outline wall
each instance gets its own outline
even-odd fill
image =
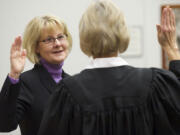
[[[80,50],[79,46],[78,31],[78,24],[81,16],[83,12],[86,8],[91,0],[33,0],[29,1],[21,0],[0,0],[0,19],[1,17],[0,26],[0,43],[1,41],[0,50],[0,59],[1,63],[0,72],[0,87],[2,87],[4,79],[5,79],[10,69],[9,58],[9,54],[11,45],[14,39],[18,35],[22,35],[24,29],[29,20],[38,15],[49,14],[54,14],[62,18],[66,22],[73,37],[73,47],[71,53],[65,62],[64,70],[70,74],[74,74],[80,71],[85,67],[89,60]],[[132,65],[142,67],[150,67],[152,66],[157,67],[161,67],[161,50],[157,42],[156,33],[156,24],[159,23],[159,10],[161,4],[172,3],[180,3],[179,0],[131,0],[113,0],[121,9],[124,12],[128,26],[140,26],[142,33],[142,38],[141,45],[142,51],[141,55],[128,57],[123,57]],[[18,135],[20,134],[18,130],[10,133],[0,133],[0,135]],[[31,69],[33,65],[27,61],[25,70]]]

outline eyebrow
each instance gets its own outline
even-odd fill
[[[60,33],[55,36],[65,35],[64,33]],[[46,36],[49,37],[55,37],[51,35],[50,35]]]

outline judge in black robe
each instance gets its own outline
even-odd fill
[[[175,49],[176,45],[174,40],[175,32],[174,15],[169,7],[164,9],[162,19],[161,25],[158,25],[158,34],[159,42],[168,55],[170,60],[174,60],[170,64],[170,70],[174,72],[155,68],[137,68],[129,65],[126,61],[119,57],[117,57],[118,52],[122,52],[126,50],[128,44],[129,38],[122,14],[116,6],[110,1],[100,1],[91,4],[85,12],[80,22],[80,45],[83,52],[89,56],[93,57],[92,61],[86,68],[78,74],[63,80],[61,85],[52,96],[47,109],[44,115],[38,135],[180,135],[180,84],[179,80],[180,74],[180,53]],[[164,30],[166,26],[169,30]]]

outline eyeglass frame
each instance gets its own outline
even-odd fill
[[[54,44],[56,41],[57,40],[60,42],[65,39],[67,38],[67,34],[61,34],[56,37],[50,37],[50,36],[45,39],[44,39],[40,41],[38,41],[38,43],[43,42],[45,44]],[[63,39],[62,37],[63,35]],[[59,38],[59,39],[58,40],[58,38]]]

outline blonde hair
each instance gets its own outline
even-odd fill
[[[47,31],[55,30],[57,27],[63,30],[64,34],[67,36],[67,40],[69,44],[68,45],[68,50],[70,51],[72,47],[72,39],[71,35],[68,30],[66,25],[63,21],[56,17],[51,15],[46,15],[44,16],[36,17],[31,20],[26,27],[25,31],[24,32],[23,40],[22,45],[23,43],[23,48],[25,48],[27,52],[27,56],[30,61],[35,64],[35,63],[39,63],[39,57],[37,53],[36,54],[36,50],[38,43],[38,42],[40,38],[43,33],[43,29],[46,28],[49,30]]]
[[[95,57],[99,57],[110,56],[119,52],[121,53],[125,51],[127,49],[129,42],[129,34],[125,23],[123,14],[122,13],[117,6],[115,6],[112,2],[107,0],[102,0],[104,1],[100,1],[92,3],[85,12],[82,17],[80,21],[79,27],[80,45],[81,49],[86,55]]]

